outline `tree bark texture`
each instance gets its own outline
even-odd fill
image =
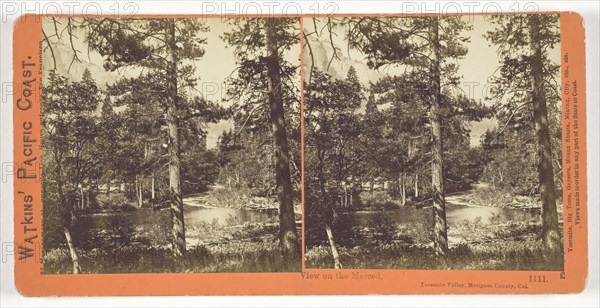
[[[429,34],[429,41],[433,48],[431,69],[433,75],[431,104],[430,111],[430,117],[432,136],[432,190],[434,225],[434,247],[436,255],[444,255],[448,248],[447,228],[443,172],[443,142],[442,129],[441,106],[442,101],[441,86],[441,50],[439,34],[439,17],[430,17],[431,19]]]
[[[554,173],[552,161],[552,153],[548,117],[546,93],[545,94],[543,59],[542,48],[540,43],[541,39],[542,24],[539,20],[539,16],[531,15],[528,20],[530,35],[532,58],[531,57],[532,91],[533,114],[538,145],[538,153],[539,157],[538,166],[540,195],[542,203],[542,239],[544,247],[557,253],[561,251],[561,245],[558,221],[558,216],[556,202],[556,192],[554,180]]]
[[[177,74],[177,60],[175,34],[175,20],[171,19],[165,20],[166,25],[165,40],[168,46],[167,65],[167,121],[169,137],[169,177],[170,199],[170,207],[172,222],[172,246],[173,254],[177,257],[182,256],[186,250],[185,230],[181,184],[181,174],[179,125],[178,112],[178,97]]]
[[[267,64],[268,86],[268,98],[270,109],[270,118],[275,147],[274,148],[276,182],[277,186],[277,197],[279,205],[279,239],[281,251],[285,260],[296,259],[300,254],[300,249],[295,224],[295,218],[293,202],[293,194],[289,162],[289,154],[283,102],[282,84],[280,72],[280,57],[278,49],[277,34],[277,19],[269,18],[266,22],[266,40],[268,56]]]

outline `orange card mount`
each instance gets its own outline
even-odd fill
[[[151,15],[120,18],[91,16],[25,15],[14,26],[14,81],[19,90],[14,98],[15,222],[15,277],[18,290],[26,296],[414,294],[515,294],[574,293],[583,290],[587,275],[587,186],[585,53],[583,20],[577,13],[554,13],[491,15],[339,15],[329,19],[315,16],[169,16]]]

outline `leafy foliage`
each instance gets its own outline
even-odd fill
[[[562,171],[562,156],[561,145],[562,132],[560,107],[561,101],[559,78],[559,63],[554,63],[549,54],[560,42],[559,17],[555,14],[544,14],[537,16],[528,15],[500,16],[493,16],[491,20],[496,29],[487,33],[486,38],[493,44],[497,46],[501,63],[497,74],[490,78],[492,85],[489,100],[493,102],[495,114],[500,123],[499,127],[486,133],[482,141],[486,164],[484,178],[502,188],[510,188],[522,195],[539,194],[538,166],[540,145],[537,140],[534,115],[532,73],[533,52],[531,48],[531,41],[539,42],[541,51],[541,59],[543,67],[543,82],[538,90],[545,94],[549,131],[552,153],[551,163],[555,172],[553,176],[557,189],[556,196],[561,196]],[[530,29],[531,21],[540,27],[533,38]]]

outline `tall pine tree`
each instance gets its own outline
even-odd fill
[[[562,248],[558,224],[558,217],[556,201],[556,190],[550,129],[550,123],[548,109],[560,102],[559,86],[555,80],[560,66],[550,58],[549,53],[560,42],[559,19],[559,14],[529,14],[525,15],[510,15],[494,16],[491,20],[495,28],[486,35],[489,41],[498,46],[500,61],[500,75],[491,79],[494,85],[492,94],[500,107],[509,110],[512,115],[530,111],[533,115],[534,128],[537,142],[539,192],[542,202],[542,239],[544,247],[552,254],[558,257]],[[513,116],[509,116],[506,125],[510,125]]]
[[[164,110],[168,134],[170,205],[172,220],[172,249],[175,256],[181,256],[186,250],[185,230],[183,212],[181,173],[181,146],[180,133],[183,117],[190,112],[190,102],[195,102],[185,90],[197,83],[193,75],[194,67],[189,63],[200,59],[205,54],[202,45],[207,41],[199,35],[209,29],[197,18],[167,19],[117,19],[111,18],[93,19],[85,19],[84,25],[87,29],[86,38],[89,48],[98,52],[105,58],[104,67],[109,70],[115,70],[122,67],[137,67],[146,69],[147,73],[139,78],[138,87],[129,88],[129,93],[137,91],[145,92],[151,101],[158,100]]]
[[[464,44],[468,39],[461,34],[472,27],[463,18],[455,16],[447,17],[429,16],[425,17],[397,18],[393,17],[350,18],[342,22],[348,27],[347,36],[350,47],[357,49],[366,55],[369,66],[376,69],[388,66],[393,66],[406,69],[414,74],[418,74],[428,87],[421,90],[428,104],[429,122],[431,129],[431,182],[434,222],[434,245],[436,254],[444,254],[448,248],[446,212],[444,183],[443,148],[444,111],[453,107],[450,105],[453,87],[458,85],[459,79],[456,73],[457,67],[452,60],[462,58],[467,52]]]
[[[236,49],[236,56],[239,66],[238,78],[230,92],[230,96],[243,101],[241,108],[247,111],[249,119],[256,112],[268,110],[267,117],[271,125],[272,137],[274,147],[276,190],[279,207],[279,241],[282,254],[285,260],[292,260],[298,258],[301,252],[300,248],[299,237],[296,230],[293,200],[293,190],[291,177],[288,132],[286,126],[287,119],[286,110],[290,110],[291,106],[296,103],[299,96],[294,79],[297,74],[297,69],[285,60],[284,54],[299,43],[299,20],[292,18],[248,18],[248,19],[231,19],[232,30],[224,35],[225,41]]]

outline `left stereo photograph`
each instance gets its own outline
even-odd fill
[[[43,17],[41,45],[41,141],[43,228],[43,274],[254,272],[299,272],[301,268],[302,187],[301,182],[300,18],[97,18]]]

